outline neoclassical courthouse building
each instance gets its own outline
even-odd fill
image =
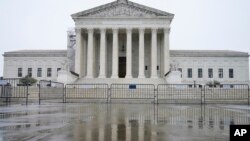
[[[20,78],[29,75],[39,80],[52,80],[67,83],[151,83],[155,84],[166,83],[176,83],[178,79],[183,83],[199,83],[204,84],[210,81],[216,80],[222,83],[245,83],[249,81],[249,54],[244,52],[215,50],[169,50],[169,44],[170,26],[174,16],[173,14],[152,8],[126,0],[118,0],[113,2],[77,13],[71,15],[75,23],[75,29],[68,31],[68,46],[67,50],[27,50],[4,52],[4,78]]]

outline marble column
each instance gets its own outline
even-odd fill
[[[127,31],[127,46],[126,59],[127,57],[126,64],[126,78],[132,78],[132,30],[133,29],[129,28],[125,31]]]
[[[100,30],[101,35],[100,46],[100,71],[99,78],[106,78],[106,30],[107,29],[103,28],[101,29]]]
[[[169,46],[169,38],[170,28],[164,28],[164,61],[163,59],[164,63],[164,76],[170,69],[170,61]]]
[[[87,76],[85,77],[89,78],[93,78],[93,58],[94,60],[93,55],[94,52],[93,51],[94,46],[93,48],[93,34],[94,30],[95,29],[91,28],[86,29],[88,30],[88,46],[87,53],[88,51],[87,58]]]
[[[114,28],[112,29],[113,31],[113,49],[112,64],[112,74],[111,78],[118,78],[118,52],[119,54],[118,49],[118,28]]]
[[[151,48],[151,78],[158,78],[157,73],[157,28],[152,28],[152,33]]]
[[[75,29],[76,35],[76,46],[75,61],[75,71],[78,75],[79,73],[79,77],[82,77],[81,70],[82,58],[81,60],[82,53],[81,55],[82,51],[82,30],[81,28],[77,28]]]
[[[144,68],[145,66],[144,59],[145,55],[144,46],[144,36],[145,30],[144,28],[140,28],[139,31],[139,76],[137,77],[141,78],[145,78]]]

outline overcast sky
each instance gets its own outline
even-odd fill
[[[172,26],[170,38],[170,49],[177,49],[218,50],[233,50],[246,52],[250,53],[250,0],[132,0],[134,2],[175,14],[175,17],[172,23]],[[74,23],[70,16],[71,14],[92,8],[112,1],[114,0],[0,0],[0,53],[2,54],[7,51],[30,49],[66,49],[66,32],[69,27],[74,27]],[[3,66],[3,58],[1,55],[0,60],[0,76],[2,76]]]

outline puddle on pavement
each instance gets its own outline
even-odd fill
[[[189,105],[165,105],[143,104],[67,104],[59,104],[31,105],[27,106],[21,105],[14,105],[6,107],[0,107],[0,141],[18,140],[26,140],[31,141],[35,140],[44,141],[57,140],[64,141],[68,140],[99,141],[152,141],[183,140],[198,141],[202,140],[206,141],[217,140],[229,140],[229,124],[250,124],[250,107],[244,106],[235,108],[232,106],[227,107],[218,105],[213,106]]]

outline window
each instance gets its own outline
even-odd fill
[[[157,66],[157,70],[159,70],[159,66]]]
[[[234,78],[234,70],[233,69],[229,69],[229,78]]]
[[[188,68],[188,78],[192,78],[192,69],[190,68]]]
[[[208,71],[208,78],[213,78],[213,69],[209,68]]]
[[[203,71],[200,67],[198,70],[198,78],[202,78],[203,76]]]
[[[22,68],[18,68],[18,77],[22,77]]]
[[[181,77],[182,79],[182,68],[178,68],[178,72],[179,70],[181,73]]]
[[[52,75],[52,68],[47,68],[47,77],[51,77]]]
[[[223,78],[223,69],[221,67],[218,71],[219,78]]]
[[[42,68],[38,68],[37,71],[37,77],[42,77]]]
[[[57,77],[58,75],[58,71],[62,70],[60,69],[62,68],[57,68]],[[99,65],[99,69],[100,71],[100,67]]]
[[[148,66],[145,66],[145,70],[148,70]]]
[[[28,68],[28,76],[31,77],[32,77],[32,68]]]

